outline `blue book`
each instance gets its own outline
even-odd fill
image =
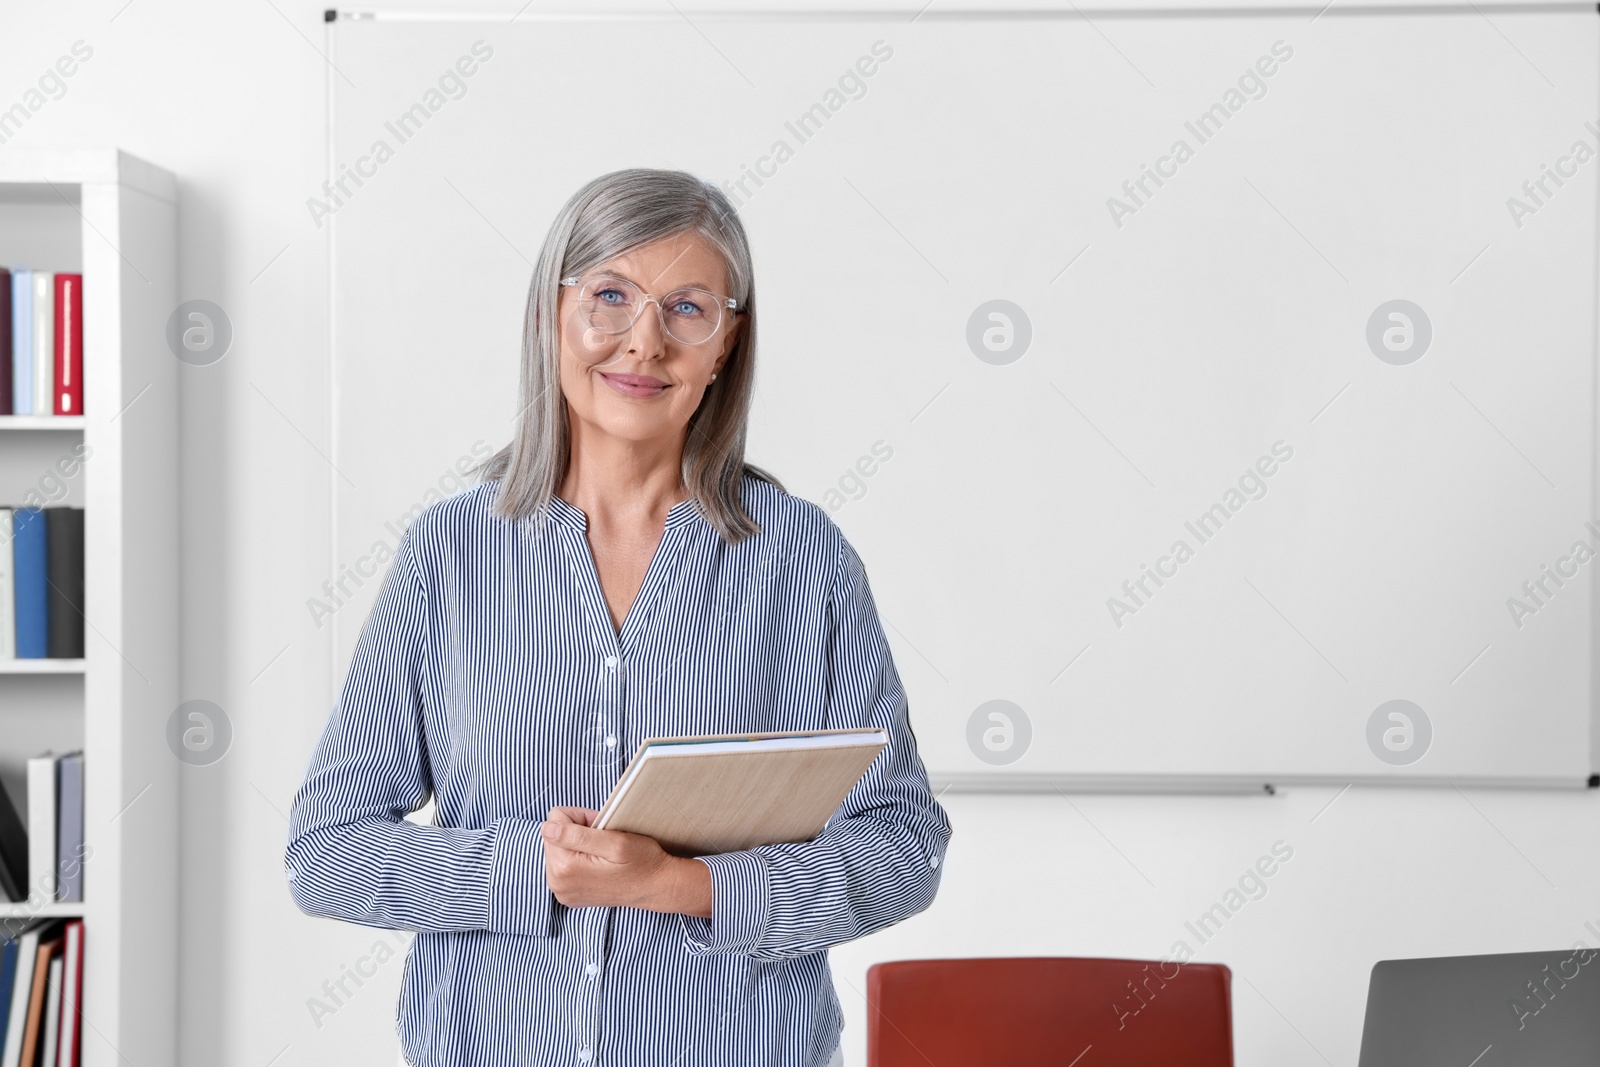
[[[48,654],[48,601],[49,597],[47,524],[40,508],[19,507],[14,510],[13,561],[15,600],[15,654],[17,658],[46,658]]]
[[[0,1047],[3,1047],[16,970],[18,947],[16,940],[8,937],[3,946],[3,955],[0,955]]]
[[[82,874],[83,830],[83,757],[80,751],[63,756],[57,763],[57,840],[58,858],[57,873],[58,901],[81,902],[83,898]]]
[[[24,415],[33,414],[33,323],[34,317],[33,284],[33,271],[19,267],[11,272],[12,295],[13,375],[13,414]]]

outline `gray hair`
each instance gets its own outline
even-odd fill
[[[726,194],[711,182],[682,171],[634,168],[611,172],[589,181],[566,202],[548,231],[531,280],[523,327],[520,385],[521,409],[513,440],[474,469],[483,479],[500,482],[493,513],[509,521],[544,515],[568,467],[570,444],[566,405],[559,378],[560,345],[556,319],[560,278],[581,274],[602,263],[660,239],[690,232],[703,236],[722,255],[727,270],[729,293],[744,310],[744,324],[734,347],[688,423],[680,477],[707,519],[730,545],[760,531],[743,506],[739,485],[744,474],[777,485],[775,477],[743,460],[755,370],[756,310],[751,254],[745,230]]]

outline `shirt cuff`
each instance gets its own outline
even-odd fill
[[[507,818],[492,821],[493,841],[490,851],[490,878],[487,928],[494,932],[524,935],[552,936],[553,897],[545,881],[543,846],[540,821]]]
[[[713,900],[711,920],[696,916],[682,915],[686,947],[690,954],[725,953],[752,954],[768,925],[770,910],[770,892],[766,862],[752,850],[697,857],[710,868]]]

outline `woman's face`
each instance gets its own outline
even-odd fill
[[[580,306],[580,286],[562,286],[557,311],[560,328],[560,378],[570,417],[601,433],[631,441],[667,443],[679,441],[711,380],[734,346],[743,316],[724,307],[716,332],[702,344],[685,344],[666,332],[655,301],[643,301],[643,309],[630,329],[610,336],[592,328]],[[699,234],[687,233],[663,239],[603,263],[584,275],[589,278],[600,271],[632,282],[639,292],[662,297],[686,286],[726,296],[726,268],[719,253]],[[620,294],[608,290],[603,297],[615,303]],[[669,316],[691,308],[667,308]]]

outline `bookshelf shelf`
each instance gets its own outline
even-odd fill
[[[81,917],[84,924],[82,1067],[177,1063],[178,774],[181,764],[166,743],[166,723],[179,702],[178,555],[178,361],[166,344],[166,322],[176,306],[176,182],[171,174],[115,149],[8,149],[0,155],[0,265],[82,273],[83,416],[0,416],[0,506],[47,502],[84,508],[85,656],[80,660],[0,660],[0,784],[20,811],[26,807],[26,760],[46,750],[83,752],[83,903],[0,903],[0,919],[23,920],[37,916]],[[81,683],[49,682],[51,674],[81,677]]]
[[[85,659],[16,659],[14,660],[0,660],[0,674],[83,674],[85,670]]]
[[[84,905],[80,903],[63,903],[58,902],[41,905],[22,903],[0,903],[0,919],[11,918],[27,919],[49,917],[81,918],[84,914]]]
[[[85,427],[85,418],[81,416],[28,416],[0,415],[0,431],[30,430],[37,431],[82,431]]]

